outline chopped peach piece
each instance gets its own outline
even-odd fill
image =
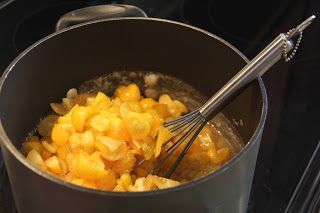
[[[116,94],[123,102],[126,101],[139,101],[141,96],[140,95],[140,91],[137,85],[135,84],[131,84],[126,87],[119,87],[116,92]]]
[[[157,103],[154,99],[150,98],[145,98],[143,99],[139,102],[144,111],[145,111],[152,108],[156,105],[157,105]]]
[[[83,106],[78,106],[72,111],[71,118],[72,123],[75,128],[78,132],[83,132],[84,130],[86,120],[90,117],[91,113],[91,112],[90,108]]]
[[[117,117],[110,119],[110,124],[108,130],[106,131],[106,135],[114,139],[126,141],[130,139],[130,137],[124,122],[123,120]]]
[[[42,146],[49,152],[53,154],[56,153],[57,149],[56,145],[53,143],[49,143],[46,141],[42,141]]]
[[[150,123],[148,119],[148,114],[146,113],[140,113],[130,112],[125,116],[124,121],[126,126],[129,132],[131,137],[134,139],[141,139],[145,137],[149,134],[151,127],[150,128]]]
[[[53,172],[57,174],[58,174],[62,173],[62,169],[61,169],[59,161],[57,157],[55,156],[53,156],[49,158],[45,161],[46,166]]]
[[[142,109],[138,102],[123,102],[120,106],[119,110],[121,118],[124,118],[125,117],[127,113],[132,112],[142,112]]]
[[[92,105],[95,111],[98,112],[103,109],[107,109],[108,108],[110,104],[110,100],[108,96],[107,96],[103,93],[102,92],[98,92],[98,93],[96,97],[92,103],[89,105]]]
[[[96,180],[107,177],[107,172],[104,168],[104,163],[100,160],[94,159],[96,160],[92,160],[89,155],[83,152],[80,152],[76,154],[75,158],[72,163],[71,173],[72,171],[76,177],[87,179],[90,180]]]
[[[116,175],[113,171],[109,169],[110,170],[106,170],[107,172],[107,173],[106,177],[96,180],[97,187],[100,189],[107,190],[113,190],[113,189],[116,185],[117,179]]]
[[[169,110],[167,105],[165,104],[158,104],[153,107],[153,108],[157,113],[160,118],[164,120],[166,120],[169,116]]]
[[[85,132],[81,134],[81,144],[86,152],[90,154],[91,153],[94,151],[94,136],[91,130],[89,130],[85,131]]]
[[[27,160],[29,161],[38,167],[45,170],[46,169],[46,165],[39,152],[34,149],[32,150],[31,150],[27,156]]]
[[[155,153],[155,157],[158,157],[160,155],[162,146],[166,141],[170,139],[173,135],[167,128],[161,126],[159,129],[159,130],[156,143]]]
[[[62,124],[55,124],[52,130],[51,138],[54,143],[58,146],[62,146],[68,142],[69,136],[69,132],[64,128],[63,128]]]
[[[126,155],[127,150],[127,146],[125,142],[116,140],[113,139],[105,136],[98,136],[96,141],[95,144],[96,149],[101,152],[101,156],[106,159],[110,161],[114,161],[118,160],[122,158]]]
[[[109,120],[108,116],[104,115],[96,115],[92,117],[90,121],[90,126],[96,130],[100,132],[104,132],[107,131],[108,128],[110,124],[110,120]]]
[[[68,143],[64,145],[57,148],[57,156],[62,159],[65,160],[67,156],[71,151],[70,145]]]

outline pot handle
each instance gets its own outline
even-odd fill
[[[82,23],[98,20],[106,19],[110,18],[127,17],[147,17],[146,13],[141,9],[135,6],[122,4],[112,4],[108,5],[104,5],[92,6],[83,8],[69,12],[60,17],[55,27],[55,31],[59,31],[70,26]]]

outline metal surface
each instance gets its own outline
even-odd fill
[[[294,29],[294,30],[287,35],[287,38],[290,39],[294,38],[296,36],[309,26],[314,20],[316,17],[317,16],[313,15],[311,16],[304,21],[295,28]]]
[[[232,118],[242,118],[244,125],[236,127],[246,144],[244,148],[230,161],[214,173],[195,181],[170,189],[137,193],[120,193],[89,189],[64,182],[30,165],[18,150],[29,131],[48,110],[47,104],[60,98],[68,88],[78,85],[90,78],[116,70],[153,70],[175,76],[190,83],[206,95],[212,94],[222,86],[227,79],[234,75],[234,71],[243,67],[247,60],[239,51],[220,38],[192,26],[166,20],[139,18],[123,18],[92,22],[68,28],[45,38],[30,47],[14,60],[1,78],[0,89],[0,126],[1,146],[18,210],[22,213],[63,212],[144,212],[148,211],[157,212],[246,212],[257,154],[266,117],[267,103],[265,90],[260,77],[222,111],[226,116]],[[12,98],[23,90],[25,95],[18,99]],[[216,70],[214,79],[210,79],[205,76],[212,75],[212,70]],[[194,79],[194,69],[200,75]]]
[[[286,62],[289,62],[295,55],[298,49],[302,39],[303,35],[303,30],[307,28],[312,22],[315,18],[315,15],[313,15],[311,16],[299,25],[297,27],[290,30],[286,33],[286,38],[289,39],[289,40],[298,35],[298,38],[294,46],[292,51],[288,57],[289,48],[290,48],[286,43],[283,47],[283,56]]]
[[[144,11],[137,7],[131,5],[117,4],[114,4],[110,5],[105,5],[93,6],[75,10],[64,15],[59,19],[56,25],[56,31],[58,31],[70,26],[91,21],[117,17],[147,17],[147,16]]]
[[[263,74],[269,67],[281,58],[283,47],[284,42],[286,41],[285,36],[281,34],[259,54],[247,65],[215,94],[200,108],[200,111],[203,116],[209,120],[214,116],[222,109],[223,105],[227,104],[233,98],[241,92],[241,89],[245,88],[250,82],[258,76]]]
[[[293,49],[288,57],[288,53],[289,51],[288,49],[288,45],[286,44],[283,45],[283,54],[282,54],[285,60],[285,62],[289,62],[295,55],[299,47],[302,40],[303,34],[302,30],[300,33],[299,31],[299,35],[297,40],[292,49]],[[290,30],[289,30],[286,35],[287,39],[291,33],[292,32],[296,29],[294,28]]]
[[[297,212],[312,213],[318,213],[319,208],[319,204],[320,182],[320,172],[318,167],[320,160],[320,142],[319,142],[313,153],[303,173],[301,178],[296,187],[289,201],[284,213],[293,213]]]

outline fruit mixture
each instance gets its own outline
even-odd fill
[[[151,98],[146,98],[141,95],[139,88],[135,83],[130,85],[118,87],[113,96],[109,97],[101,92],[94,94],[86,93],[78,94],[77,89],[70,89],[61,103],[50,103],[53,113],[41,120],[37,128],[37,133],[28,137],[23,145],[22,150],[28,161],[45,171],[59,178],[81,186],[102,190],[125,191],[141,191],[161,189],[176,186],[209,173],[220,167],[231,158],[232,153],[226,139],[211,125],[207,124],[201,132],[173,175],[170,179],[161,177],[170,166],[184,146],[183,144],[166,163],[163,171],[159,171],[158,176],[148,174],[165,153],[166,149],[161,145],[174,135],[166,128],[162,126],[165,121],[176,118],[188,112],[186,106],[178,100],[174,100],[167,94],[161,95],[157,101]],[[145,158],[146,162],[134,170],[136,163]],[[170,147],[176,140],[166,145]]]

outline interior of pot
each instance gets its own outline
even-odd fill
[[[235,51],[221,41],[198,30],[178,24],[148,19],[132,19],[127,19],[104,21],[81,26],[58,34],[36,45],[25,54],[19,57],[4,81],[0,95],[0,116],[3,127],[13,144],[19,149],[26,136],[34,128],[41,118],[50,111],[49,102],[59,102],[69,88],[77,87],[87,80],[118,70],[124,70],[129,71],[142,70],[161,72],[179,78],[192,85],[205,95],[210,96],[232,77],[237,71],[245,65],[244,59]],[[237,121],[242,120],[242,125],[235,126],[245,143],[249,141],[258,126],[262,114],[263,100],[260,85],[256,80],[222,112],[230,119]]]

